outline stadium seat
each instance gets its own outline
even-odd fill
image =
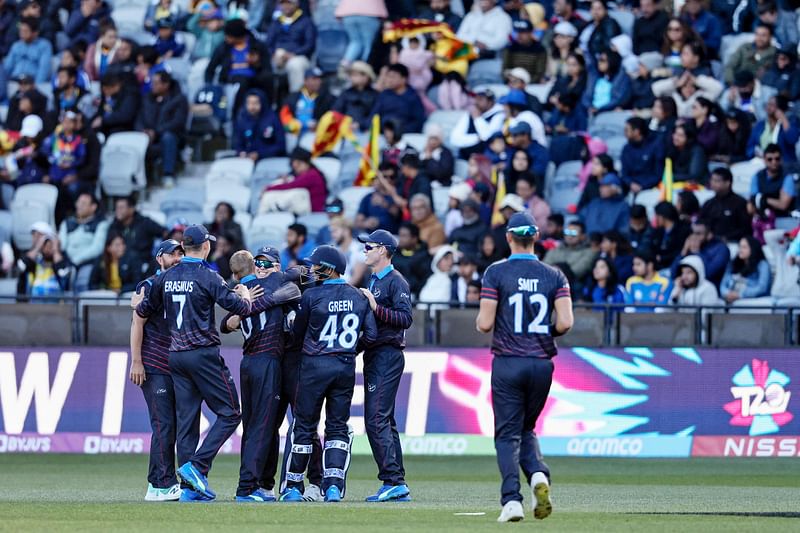
[[[338,194],[338,198],[343,201],[345,215],[350,221],[354,221],[356,215],[361,201],[367,195],[374,191],[372,187],[352,186],[342,189]]]
[[[138,210],[141,215],[145,217],[149,218],[162,226],[166,226],[167,220],[166,215],[162,211],[153,209],[143,209],[139,208]]]
[[[467,80],[468,86],[475,86],[483,84],[491,84],[502,78],[502,59],[479,59],[471,64],[469,70]]]
[[[444,220],[449,208],[449,187],[432,187],[433,201],[433,205],[434,211],[438,218]]]
[[[320,69],[326,74],[337,72],[339,64],[343,57],[348,44],[348,40],[347,33],[340,29],[324,29],[317,32],[316,58],[316,62]]]
[[[245,233],[251,227],[253,218],[251,214],[245,211],[237,210],[234,216],[234,221],[239,224]],[[212,218],[207,219],[211,220]]]
[[[215,181],[224,181],[239,185],[245,185],[249,183],[254,170],[255,164],[250,158],[233,157],[220,159],[213,162],[206,175],[206,186]]]
[[[648,219],[652,219],[655,215],[654,208],[661,200],[661,191],[657,188],[652,188],[641,191],[636,195],[630,194],[628,199],[630,204],[636,204],[644,206],[647,212]]]
[[[454,169],[454,175],[460,177],[458,178],[466,179],[468,172],[468,165],[469,165],[468,161],[461,159],[456,159]]]
[[[275,157],[260,160],[255,166],[251,179],[255,180],[267,178],[274,179],[291,172],[290,161],[289,157]]]
[[[206,190],[206,200],[204,205],[216,206],[220,202],[224,201],[229,203],[237,210],[247,211],[249,207],[251,194],[250,188],[246,186],[222,181],[215,181],[210,183]]]
[[[54,226],[54,209],[43,202],[27,199],[23,199],[19,200],[15,199],[11,206],[12,222],[12,236],[15,246],[20,250],[29,250],[33,244],[30,230],[33,223],[44,221]]]
[[[328,191],[332,191],[336,189],[342,165],[340,160],[332,157],[320,157],[313,160],[312,162],[323,175],[325,177]]]
[[[136,151],[126,146],[116,145],[105,145],[102,150],[101,155],[99,179],[100,185],[104,193],[109,196],[128,196],[133,192],[136,182],[136,175],[140,162],[139,156]]]
[[[543,105],[547,103],[547,98],[554,83],[541,83],[539,84],[531,84],[526,87],[526,92],[531,95],[536,97],[539,102]]]
[[[166,227],[171,228],[178,224],[205,224],[207,221],[202,210],[193,210],[182,210],[170,211],[166,218],[167,223]]]
[[[748,161],[745,161],[731,165],[730,170],[733,177],[732,189],[737,194],[747,199],[750,199],[750,192],[751,182],[755,174],[765,167],[763,160],[759,158],[755,158]]]
[[[0,297],[14,297],[17,293],[18,280],[14,278],[10,278],[6,279],[0,279]]]
[[[609,11],[609,16],[615,20],[619,25],[622,31],[627,35],[632,37],[635,18],[633,12],[629,11],[613,10],[613,9]]]
[[[255,217],[249,229],[246,233],[246,241],[248,249],[255,250],[262,246],[269,245],[277,247],[282,247],[286,237],[286,233],[288,226],[294,223],[295,219],[294,214],[277,212],[263,214]]]
[[[337,194],[340,190],[352,186],[355,179],[358,175],[362,158],[362,154],[353,151],[340,155],[341,167],[335,188],[329,191],[330,194]]]
[[[754,38],[754,33],[741,33],[737,34],[732,34],[723,36],[721,42],[719,53],[720,59],[723,65],[726,65],[736,50],[742,45],[748,43],[753,42]]]
[[[607,154],[615,161],[620,160],[621,154],[623,149],[627,143],[627,138],[623,135],[616,135],[604,139],[607,145]]]
[[[111,13],[111,16],[119,32],[124,34],[139,31],[142,27],[146,13],[147,5],[140,6],[140,5],[127,4],[120,6],[115,6]]]
[[[311,213],[304,215],[297,218],[297,222],[306,226],[309,236],[314,237],[323,227],[327,226],[329,222],[329,216],[325,213]]]
[[[313,149],[315,138],[315,133],[310,131],[302,134],[298,141],[297,146],[311,152]],[[334,154],[338,148],[333,150]]]
[[[655,70],[663,65],[664,58],[663,55],[658,52],[648,52],[639,55],[639,62],[645,66],[649,71]]]
[[[178,31],[175,33],[183,38],[185,45],[185,51],[183,57],[187,58],[191,58],[197,42],[196,36],[190,32],[184,31]]]
[[[152,45],[155,41],[155,36],[151,33],[144,30],[138,30],[140,31],[125,32],[124,37],[134,41],[137,45],[142,46]]]
[[[194,211],[201,212],[205,203],[205,191],[195,188],[179,187],[168,190],[166,196],[162,201],[160,205],[161,211],[165,213],[168,219],[173,212],[184,211]]]
[[[425,124],[433,123],[438,124],[443,129],[443,136],[445,140],[445,144],[447,144],[452,130],[458,122],[467,112],[458,110],[438,110],[431,113]]]
[[[55,208],[58,196],[58,188],[53,185],[41,183],[23,185],[18,188],[14,195],[14,201],[34,201],[42,203],[50,209],[54,210]]]
[[[708,188],[694,191],[694,193],[701,207],[708,201],[715,196],[714,191]]]
[[[599,137],[606,139],[615,136],[620,136],[624,135],[624,128],[626,120],[632,116],[632,111],[608,111],[597,115],[592,119],[589,125],[589,132],[592,137]]]
[[[407,146],[412,148],[421,153],[424,151],[427,140],[427,135],[423,133],[407,133],[402,136],[401,140],[405,142]]]
[[[138,164],[135,175],[136,185],[137,189],[143,189],[147,186],[147,182],[145,164],[145,159],[149,143],[149,138],[145,133],[136,131],[129,131],[115,133],[109,136],[104,146],[104,149],[111,146],[124,146],[135,151],[138,159]]]
[[[553,212],[564,214],[568,213],[570,206],[578,204],[582,192],[579,187],[580,183],[578,175],[583,165],[583,161],[568,161],[559,165],[552,180],[546,184],[545,198],[550,206]]]
[[[209,58],[201,58],[199,59],[193,59],[191,68],[187,80],[187,97],[189,102],[193,102],[197,93],[205,84],[204,74],[209,62]]]

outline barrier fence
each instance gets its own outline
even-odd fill
[[[800,353],[793,349],[722,349],[681,347],[655,348],[641,346],[624,348],[562,348],[557,356],[551,394],[536,428],[545,455],[645,457],[725,456],[729,457],[800,456],[800,420],[795,416],[800,378]],[[140,453],[149,450],[149,423],[142,393],[128,381],[129,354],[125,348],[64,346],[39,349],[12,347],[0,348],[0,453],[32,452],[103,453]],[[404,454],[493,455],[493,419],[490,395],[491,354],[484,348],[409,348],[397,402],[397,422],[402,435]],[[364,395],[361,361],[358,357],[358,376],[350,418],[356,434],[354,454],[370,453],[364,430]],[[221,352],[237,381],[241,350],[224,347]],[[226,454],[239,452],[241,427],[223,449]],[[205,432],[213,415],[204,410],[200,429]]]
[[[656,347],[687,346],[737,347],[788,347],[800,343],[800,307],[788,306],[632,306],[621,304],[597,304],[575,303],[575,326],[571,332],[558,340],[560,346],[620,346],[643,345]],[[89,346],[128,345],[131,315],[128,299],[65,297],[54,303],[52,299],[17,301],[12,298],[0,298],[0,345],[39,346]],[[474,330],[477,306],[443,303],[433,305],[434,311],[414,309],[414,325],[407,331],[407,345],[412,346],[486,347],[492,338]],[[240,337],[236,335],[222,336],[223,346],[240,347]],[[225,312],[217,308],[217,316],[220,320]]]

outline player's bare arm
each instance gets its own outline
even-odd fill
[[[131,382],[138,386],[142,386],[146,378],[145,370],[143,365],[141,349],[144,332],[144,326],[147,319],[140,317],[134,310],[131,326],[130,342],[131,352],[131,364],[129,376]],[[144,292],[142,289],[141,293],[143,296]]]
[[[478,315],[476,319],[476,327],[479,332],[483,333],[487,333],[493,330],[497,309],[497,302],[498,301],[484,298],[480,302],[480,307]]]
[[[560,336],[564,335],[573,327],[574,321],[571,298],[566,297],[555,300],[554,304],[556,315],[556,320],[552,332],[552,336]]]

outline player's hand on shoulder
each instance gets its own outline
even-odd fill
[[[131,308],[135,309],[144,299],[145,295],[144,294],[144,289],[140,287],[139,291],[134,293],[131,297],[131,303],[130,301]]]
[[[233,289],[236,294],[241,298],[250,301],[252,300],[251,293],[249,289],[243,284],[238,284]]]
[[[260,286],[256,286],[249,289],[250,297],[254,300],[258,298],[264,294],[264,290],[262,286],[258,285]]]
[[[375,308],[376,310],[377,304],[374,296],[370,290],[366,288],[360,288],[361,291],[365,296],[368,300],[371,308],[374,312]]]

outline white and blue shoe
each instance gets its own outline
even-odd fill
[[[146,495],[144,499],[151,502],[175,501],[179,500],[181,493],[180,485],[176,484],[167,488],[158,488],[149,483]]]
[[[333,485],[326,490],[325,497],[325,502],[341,502],[342,498],[340,490],[337,486]]]
[[[176,473],[179,479],[190,486],[196,491],[204,495],[209,499],[216,499],[216,494],[210,487],[207,479],[191,462],[187,462],[178,469]]]
[[[246,503],[248,502],[253,503],[276,502],[276,499],[273,492],[262,488],[260,488],[248,495],[244,496],[236,496],[236,501]]]
[[[411,501],[409,488],[405,484],[393,486],[394,485],[383,484],[377,493],[366,498],[365,502],[376,502],[399,501],[397,502]]]
[[[209,498],[204,494],[194,490],[186,488],[183,488],[181,492],[179,499],[180,502],[210,502],[214,500],[214,498]]]
[[[280,499],[281,502],[303,502],[303,496],[299,489],[295,487],[291,487],[286,489],[281,496]]]

